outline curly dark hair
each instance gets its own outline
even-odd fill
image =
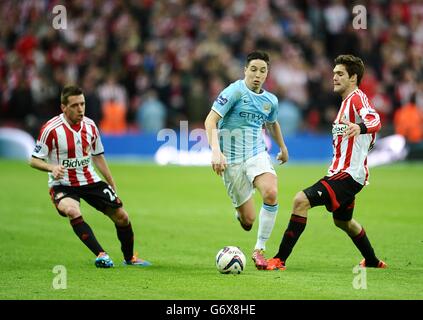
[[[355,73],[357,76],[357,86],[360,85],[364,72],[365,67],[363,62],[361,58],[349,54],[345,55],[340,55],[334,59],[335,65],[344,65],[349,76],[350,77],[354,75]]]

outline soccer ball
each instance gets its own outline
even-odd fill
[[[216,267],[220,273],[227,274],[240,274],[244,269],[246,265],[246,260],[245,256],[239,247],[231,246],[226,246],[217,253],[216,258]]]

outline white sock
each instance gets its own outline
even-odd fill
[[[263,203],[262,207],[259,214],[259,222],[257,240],[255,247],[255,249],[261,249],[265,250],[265,245],[271,234],[275,223],[278,210],[278,204],[274,205],[268,205]]]

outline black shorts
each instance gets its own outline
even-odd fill
[[[311,207],[326,205],[327,210],[333,213],[333,218],[340,220],[347,221],[351,220],[354,208],[355,195],[364,187],[360,183],[356,182],[347,172],[340,172],[330,177],[326,176],[312,186],[303,190],[309,200]]]
[[[68,186],[53,186],[50,190],[50,195],[52,200],[55,205],[60,215],[66,216],[64,213],[58,210],[57,207],[60,201],[64,198],[68,197],[80,202],[81,197],[83,199],[90,205],[99,211],[105,213],[106,208],[117,208],[122,207],[123,203],[117,196],[114,190],[108,184],[103,181],[95,183],[76,187]]]

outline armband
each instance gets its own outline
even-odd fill
[[[363,123],[359,123],[361,124],[358,124],[360,128],[360,134],[366,134],[367,132],[367,128],[365,124]]]

